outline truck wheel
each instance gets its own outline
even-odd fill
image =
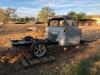
[[[38,57],[42,57],[46,54],[47,50],[47,47],[45,45],[41,44],[40,43],[37,47],[36,45],[32,51],[32,56]]]

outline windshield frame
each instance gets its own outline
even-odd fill
[[[64,27],[65,26],[66,22],[67,21],[63,18],[57,18],[59,19],[52,18],[54,19],[49,19],[48,22],[48,26],[50,27]],[[58,26],[56,26],[50,25],[51,21],[58,21]],[[63,25],[64,24],[63,26],[60,26],[60,22],[63,20],[64,21]]]

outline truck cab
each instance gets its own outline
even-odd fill
[[[66,16],[56,16],[58,17],[54,17],[48,18],[48,24],[46,28],[46,37],[49,41],[53,42],[57,42],[59,45],[60,46],[64,46],[64,47],[72,45],[78,45],[80,43],[81,35],[81,31],[78,27],[74,19],[71,18]]]
[[[52,17],[48,19],[48,24],[46,28],[46,39],[44,40],[34,39],[30,36],[27,36],[21,40],[12,40],[11,43],[12,41],[12,45],[13,47],[22,48],[26,48],[24,47],[28,48],[31,52],[33,58],[34,56],[39,58],[40,57],[44,56],[47,52],[47,45],[58,45],[64,47],[65,49],[70,46],[74,45],[74,46],[79,44],[80,43],[81,35],[81,31],[78,27],[74,19],[64,16],[59,16],[61,17],[56,16],[58,17]]]

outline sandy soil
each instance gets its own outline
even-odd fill
[[[43,70],[48,70],[52,71],[50,70],[54,71],[61,66],[63,66],[67,64],[67,63],[71,64],[71,63],[73,64],[79,62],[81,60],[88,58],[94,54],[99,53],[100,55],[100,26],[98,29],[98,27],[94,29],[90,27],[86,28],[88,27],[84,27],[82,28],[81,26],[82,32],[82,39],[90,41],[96,40],[94,42],[90,42],[80,45],[80,47],[79,48],[75,48],[75,47],[69,49],[65,52],[64,52],[62,47],[54,46],[48,46],[48,53],[56,57],[57,60],[55,62],[49,63],[34,67],[32,67],[28,69],[18,69],[16,68],[21,67],[17,64],[12,64],[14,65],[7,63],[0,63],[0,75],[37,75],[37,73],[41,72]],[[20,26],[15,27],[17,26],[11,27],[13,26],[8,27],[11,29],[8,29],[7,34],[5,31],[3,35],[3,32],[1,32],[0,37],[1,41],[0,39],[0,50],[4,50],[9,47],[10,47],[8,42],[12,39],[19,39],[23,37],[24,36],[28,35],[32,35],[33,37],[36,36],[34,37],[38,36],[41,37],[45,36],[41,33],[37,33],[37,34],[33,32],[25,32],[27,31],[23,29],[27,28],[28,25],[24,26],[22,25],[18,25]],[[6,27],[3,27],[0,29],[4,28]],[[10,32],[8,31],[11,30]],[[14,33],[12,32],[15,31]],[[22,33],[21,31],[22,29]],[[19,32],[16,32],[17,31]]]

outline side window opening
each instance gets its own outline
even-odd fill
[[[64,26],[65,22],[64,20],[60,20],[59,22],[59,26]]]
[[[77,22],[74,20],[66,20],[66,26],[77,26]]]

